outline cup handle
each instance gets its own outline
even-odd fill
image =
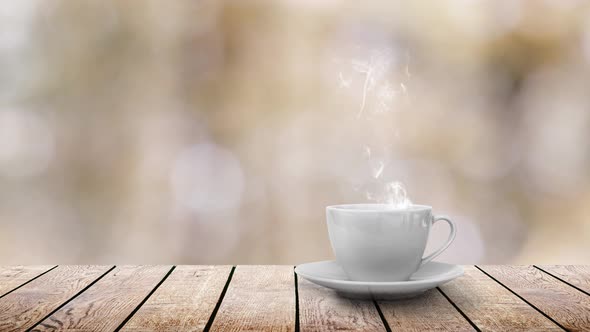
[[[433,259],[439,255],[445,250],[447,249],[454,239],[456,235],[456,227],[455,223],[445,216],[434,216],[432,225],[434,225],[437,221],[442,220],[447,222],[450,228],[450,233],[448,238],[445,244],[440,248],[428,256],[423,258],[420,265],[423,265],[429,262]]]

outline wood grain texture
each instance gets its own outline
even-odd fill
[[[118,266],[95,284],[35,327],[33,331],[114,331],[131,313],[164,277],[172,266]]]
[[[555,276],[586,292],[586,293],[590,294],[590,265],[542,265],[538,266],[545,271],[550,273]]]
[[[110,266],[59,266],[48,273],[34,280],[0,299],[0,331],[6,332],[11,331],[22,331],[31,327],[61,305],[93,282],[110,269]]]
[[[122,328],[121,331],[167,331],[171,332],[182,331],[203,331],[219,299],[231,271],[232,266],[177,266],[167,279]]]
[[[302,278],[298,278],[299,308],[300,331],[386,331],[378,312],[373,301],[352,300],[340,297],[332,290],[316,285]]]
[[[441,293],[438,289],[432,289],[418,297],[405,300],[395,301],[379,301],[378,304],[388,324],[393,331],[476,331],[470,324],[453,306]]]
[[[476,268],[471,266],[465,266],[465,275],[439,287],[459,309],[482,331],[562,331],[561,328],[492,279],[487,276]]]
[[[567,329],[573,331],[590,331],[590,296],[583,293],[532,266],[480,266],[481,269],[485,271],[500,282],[553,319]]]
[[[211,327],[211,331],[294,331],[295,325],[295,294],[293,266],[236,266],[231,282]]]
[[[0,297],[19,286],[36,277],[54,267],[54,265],[46,265],[44,266],[0,266]]]

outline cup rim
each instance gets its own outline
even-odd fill
[[[412,204],[406,208],[391,208],[388,204],[382,203],[353,203],[351,204],[340,204],[327,206],[325,210],[345,211],[359,213],[391,212],[400,212],[419,211],[432,210],[432,206],[417,204]]]

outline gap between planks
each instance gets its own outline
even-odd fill
[[[71,299],[78,294],[90,284],[107,272],[112,266],[80,266],[59,266],[50,272],[36,278],[2,298],[0,301],[0,330],[5,331],[23,331],[38,323],[39,319]]]
[[[227,290],[210,328],[210,331],[243,330],[270,330],[295,331],[295,290],[293,266],[277,265],[238,265],[235,269]]]
[[[232,266],[227,280],[214,309],[206,324],[204,331],[208,331],[212,325],[231,282],[236,266]],[[544,316],[566,331],[564,327],[544,312],[485,271],[477,265],[472,265],[488,277],[519,298]],[[115,331],[119,331],[133,316],[150,297],[166,280],[177,266],[173,266],[162,279],[143,300],[120,325]],[[78,296],[87,290],[106,275],[112,271],[116,266],[113,266],[90,284],[67,300],[28,330],[32,329],[45,319],[62,308]],[[295,290],[295,331],[300,331],[300,314],[298,275],[293,271],[294,276]],[[453,302],[441,289],[437,287],[438,290],[446,299],[467,321],[476,331],[481,331]],[[533,264],[536,269],[585,294],[590,295],[586,292],[549,272]],[[50,272],[59,266],[57,265],[34,277],[4,294],[0,295],[0,298],[20,288],[38,278]],[[378,303],[373,301],[387,331],[392,331],[379,307]]]
[[[590,331],[590,297],[557,279],[530,265],[505,266],[487,265],[480,268],[525,299],[530,303],[551,317],[567,330],[576,331]],[[577,276],[568,272],[563,275],[563,278],[574,283],[578,282]],[[585,287],[587,274],[580,273],[581,281],[580,286]],[[560,270],[569,266],[557,266],[556,274]],[[581,270],[586,267],[580,266]]]
[[[295,271],[295,266],[294,265],[293,269],[295,288],[295,332],[299,332],[300,330],[299,306],[299,300],[298,281],[298,276],[296,272]]]
[[[446,299],[461,315],[477,332],[481,332],[481,331],[477,325],[457,306],[438,286],[436,288]]]
[[[342,298],[335,293],[324,288],[298,279],[297,284],[299,307],[299,318],[302,330],[318,331],[324,328],[350,330],[360,329],[364,330],[381,331],[414,330],[414,331],[425,330],[450,331],[455,330],[468,331],[479,331],[447,298],[441,294],[439,290],[433,289],[422,297],[391,302],[387,301],[362,300]],[[431,323],[428,318],[423,317],[413,309],[422,310],[424,306],[431,306],[440,304],[441,308],[438,312],[444,318]],[[324,324],[330,324],[326,328]]]
[[[36,323],[28,329],[25,331],[31,331],[46,319],[54,314],[74,299],[91,287],[109,273],[114,269],[117,267],[113,266],[105,272],[96,279],[89,284],[84,288],[70,298],[66,301],[50,312]]]
[[[562,329],[566,331],[569,331],[564,326],[559,323],[554,319],[541,310],[539,308],[532,304],[523,297],[511,289],[495,278],[478,266],[474,265],[475,269],[476,268],[500,285],[516,296],[531,307],[533,308],[545,317],[551,321]]]
[[[210,329],[216,316],[219,309],[224,298],[228,288],[233,276],[236,266],[232,266],[232,267],[225,285],[222,291],[215,307],[214,308],[204,329],[203,332],[208,332]]]
[[[174,264],[171,268],[158,284],[151,290],[148,294],[138,305],[123,321],[115,330],[115,332],[119,331],[133,316],[140,308],[150,297],[164,282],[174,270],[177,267]]]
[[[54,309],[33,325],[26,331],[31,331],[41,324],[45,320],[53,315],[74,300],[93,286],[116,268],[116,266],[112,266],[95,280]],[[176,266],[172,266],[166,274],[134,309],[122,322],[114,331],[118,331],[122,329],[128,321],[132,319],[133,317],[166,280],[172,273],[175,270]],[[224,289],[222,291],[214,309],[211,314],[203,331],[208,331],[210,328],[220,307],[233,276],[236,266],[232,266],[231,270],[225,283]],[[49,272],[57,267],[57,265],[29,280],[3,295],[4,296]]]
[[[534,265],[532,266],[539,270],[562,282],[587,295],[590,296],[590,293],[589,293],[582,289],[565,280],[546,270],[536,265]]]
[[[24,286],[29,283],[40,277],[41,277],[46,274],[58,267],[58,265],[55,265],[47,270],[33,277],[21,284],[8,291],[3,294],[0,294],[0,298],[1,298]]]
[[[386,331],[387,332],[392,332],[392,331],[383,313],[376,300],[373,300],[373,303],[383,324]]]

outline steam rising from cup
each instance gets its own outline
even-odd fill
[[[398,76],[407,80],[410,76],[407,60],[401,69],[396,54],[392,50],[380,48],[369,51],[369,56],[359,59],[355,59],[345,62],[352,70],[352,77],[346,77],[341,71],[338,75],[340,88],[356,91],[360,90],[359,105],[356,117],[359,121],[380,121],[379,116],[391,115],[399,110],[398,103],[400,99],[408,97],[408,89],[404,82],[392,82],[392,76]],[[371,177],[365,184],[361,186],[364,190],[366,198],[371,201],[387,204],[394,208],[406,208],[412,204],[408,197],[405,187],[400,181],[394,180],[385,175],[389,160],[388,137],[372,137],[371,141],[376,141],[379,146],[371,146],[366,142],[362,147],[364,158],[369,165]],[[395,138],[399,138],[395,127],[390,131],[396,133]],[[373,136],[379,135],[379,131],[374,131]],[[397,75],[393,75],[397,69]]]

